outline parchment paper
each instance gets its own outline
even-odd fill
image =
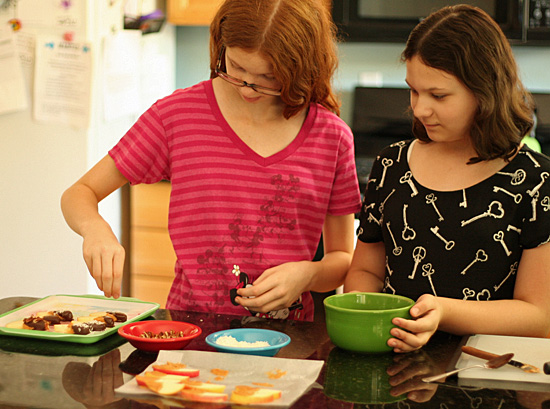
[[[233,389],[237,385],[243,385],[264,387],[252,384],[254,382],[272,384],[268,389],[282,390],[282,397],[273,402],[264,404],[261,406],[278,407],[286,407],[291,405],[314,384],[323,366],[324,361],[316,360],[304,360],[236,354],[202,351],[160,351],[156,363],[176,362],[185,364],[189,367],[199,369],[201,375],[191,379],[206,382],[218,383],[226,385],[225,393],[227,393],[229,398]],[[137,380],[133,379],[116,389],[117,395],[148,396],[160,396],[159,395],[138,385]],[[211,369],[220,369],[229,371],[228,375],[222,380],[216,380],[216,375],[211,373]],[[277,379],[271,379],[268,374],[278,372],[287,372]],[[143,372],[153,370],[151,365]]]

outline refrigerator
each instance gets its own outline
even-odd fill
[[[60,200],[62,193],[101,158],[118,141],[144,110],[158,99],[173,92],[175,85],[175,27],[164,23],[158,32],[149,32],[142,28],[125,29],[124,21],[133,18],[158,10],[164,11],[164,1],[96,0],[0,0],[0,280],[0,298],[15,296],[43,297],[54,294],[101,294],[87,270],[82,255],[82,239],[67,226],[61,213]],[[122,206],[120,193],[116,192],[100,203],[100,211],[120,240]]]

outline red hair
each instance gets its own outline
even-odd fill
[[[338,115],[340,111],[340,101],[332,89],[331,81],[338,64],[336,40],[336,29],[331,17],[328,0],[226,0],[219,9],[210,26],[210,60],[211,78],[216,77],[215,68],[222,46],[243,48],[247,50],[260,52],[272,65],[275,78],[282,84],[281,99],[285,103],[284,116],[289,118],[306,108],[312,102],[318,103]]]

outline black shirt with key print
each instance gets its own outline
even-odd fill
[[[476,185],[456,191],[435,191],[424,187],[415,180],[408,165],[407,152],[413,140],[397,142],[384,149],[376,159],[368,181],[357,234],[360,241],[372,243],[384,241],[386,251],[386,270],[383,292],[401,294],[415,300],[424,293],[458,299],[483,300],[512,299],[517,269],[523,251],[549,242],[550,236],[550,158],[523,146],[518,154],[500,171]]]

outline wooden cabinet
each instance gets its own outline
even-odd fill
[[[224,0],[167,0],[167,12],[168,20],[171,24],[178,25],[209,26],[216,12],[223,1]]]
[[[158,302],[164,308],[170,287],[174,278],[174,267],[176,256],[167,230],[168,216],[168,208],[171,185],[167,181],[149,185],[143,184],[130,187],[130,255],[130,296],[146,301]]]
[[[223,3],[223,0],[167,0],[167,14],[168,22],[175,25],[205,26],[209,26],[213,18],[220,5]],[[332,8],[332,0],[325,0],[328,7]]]

